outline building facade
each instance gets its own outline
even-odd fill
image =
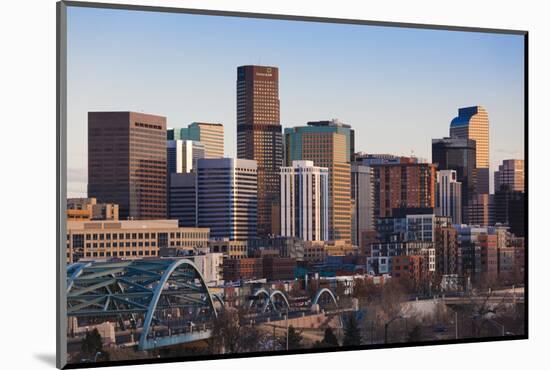
[[[487,194],[475,194],[470,200],[468,205],[466,208],[468,224],[472,225],[483,226],[487,226],[494,225],[494,196]]]
[[[257,237],[257,161],[239,159],[221,158],[223,159],[198,159],[197,164],[197,226],[202,227],[210,227],[212,238],[227,238],[231,240],[249,240]]]
[[[190,140],[200,142],[204,147],[204,157],[209,159],[214,158],[224,158],[224,126],[219,123],[194,122],[184,128],[171,128],[167,130],[167,140]]]
[[[200,158],[205,158],[205,147],[200,141],[186,140],[169,140],[166,142],[167,152],[167,170],[168,174],[175,173],[190,173],[196,166],[196,161]]]
[[[435,165],[428,163],[401,163],[397,164],[391,163],[389,164],[372,164],[374,180],[374,211],[375,217],[388,217],[392,216],[393,210],[401,208],[435,208],[435,193],[436,171]]]
[[[280,169],[283,159],[282,128],[280,124],[279,85],[279,72],[277,67],[247,65],[238,67],[237,72],[237,157],[241,159],[256,160],[258,168],[258,235],[264,237],[278,233],[278,217],[272,217],[278,213],[280,192]]]
[[[119,220],[119,208],[118,204],[97,203],[97,198],[67,198],[67,221],[74,221],[109,220]]]
[[[196,173],[171,173],[169,179],[168,210],[170,219],[177,219],[181,227],[195,227],[197,224],[197,216],[196,181],[197,177]]]
[[[208,247],[210,252],[215,253],[221,253],[224,258],[233,259],[241,259],[249,257],[248,248],[248,243],[245,241],[229,240],[227,237],[222,239],[211,239],[208,243]]]
[[[500,166],[499,164],[499,168],[494,174],[494,185],[495,193],[500,190],[508,190],[515,191],[524,192],[524,160],[514,159],[510,159],[508,160],[504,160]]]
[[[375,230],[374,203],[374,177],[372,168],[368,166],[364,166],[357,163],[352,163],[351,168],[351,197],[353,209],[352,216],[352,245],[360,245],[361,236],[365,233]]]
[[[160,255],[162,250],[171,248],[177,250],[190,252],[197,248],[206,246],[210,235],[210,230],[206,228],[182,228],[178,226],[177,220],[137,220],[133,221],[98,221],[80,222],[68,221],[67,226],[67,257],[68,263],[74,263],[81,259],[87,260],[116,258],[125,259],[139,259],[149,257],[156,257]]]
[[[281,193],[280,197],[281,211],[281,235],[287,237],[297,237],[304,240],[328,240],[328,168],[314,166],[313,161],[293,161],[291,167],[281,167]]]
[[[468,223],[467,216],[465,209],[469,202],[471,197],[475,196],[476,190],[476,144],[474,140],[461,138],[442,138],[442,139],[432,139],[432,161],[437,167],[439,171],[446,170],[452,170],[456,171],[457,181],[462,184],[461,189],[462,219],[459,223]]]
[[[329,175],[328,196],[329,240],[346,240],[351,242],[351,173],[349,159],[351,136],[350,128],[338,123],[323,125],[308,122],[308,126],[289,128],[285,129],[285,156],[287,166],[291,166],[293,160],[312,160],[315,166],[328,168]]]
[[[167,197],[166,128],[166,118],[148,114],[129,112],[88,112],[88,196],[97,198],[98,203],[115,203],[119,205],[119,219],[165,219],[167,215],[166,201]]]
[[[457,224],[462,223],[462,197],[461,192],[462,188],[462,184],[457,181],[457,174],[455,170],[442,170],[437,172],[436,203],[436,214],[443,216],[447,216],[451,218],[453,223]]]
[[[490,151],[489,136],[489,119],[486,110],[480,106],[473,106],[458,109],[458,116],[451,121],[450,128],[450,136],[459,138],[475,140],[476,150],[476,194],[489,194],[489,167],[490,159],[489,155]]]

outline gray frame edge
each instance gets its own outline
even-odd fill
[[[56,334],[56,368],[62,369],[67,363],[67,347],[66,290],[66,219],[67,155],[66,151],[67,145],[66,129],[67,125],[67,12],[67,5],[62,1],[56,3],[56,34],[57,38],[56,51],[56,128],[57,132],[56,149],[56,176],[57,180],[56,189],[57,206],[56,229]]]

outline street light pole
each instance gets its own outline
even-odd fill
[[[455,311],[455,339],[458,339],[458,313],[459,312]]]
[[[286,310],[286,343],[286,349],[288,352],[289,348],[289,333],[288,316],[288,307]]]

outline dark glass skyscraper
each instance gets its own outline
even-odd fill
[[[278,67],[248,65],[238,67],[237,72],[237,158],[256,160],[257,164],[258,188],[258,236],[262,237],[279,233],[279,209],[280,177],[279,173],[283,158],[282,133],[280,122],[280,114],[278,84]]]
[[[432,139],[432,162],[437,166],[438,170],[456,170],[457,181],[462,183],[462,220],[466,223],[467,213],[464,208],[468,206],[469,201],[476,191],[476,144],[474,140],[454,137],[456,138],[450,138]]]

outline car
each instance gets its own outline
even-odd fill
[[[438,333],[442,333],[447,331],[447,328],[443,325],[436,325],[433,330],[434,332]]]

